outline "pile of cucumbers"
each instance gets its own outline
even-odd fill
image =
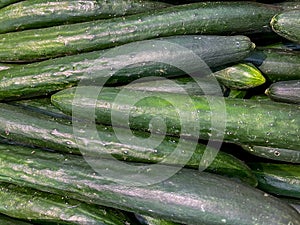
[[[282,1],[111,0],[0,0],[0,225],[54,224],[103,225],[294,225],[300,224],[300,0]]]

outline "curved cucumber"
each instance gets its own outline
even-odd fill
[[[261,157],[269,159],[281,161],[286,162],[296,163],[300,163],[300,152],[299,150],[295,150],[289,149],[279,148],[264,146],[255,146],[243,145],[243,148],[250,153],[255,155]]]
[[[279,8],[264,4],[249,2],[204,2],[198,3],[181,5],[169,7],[152,12],[133,15],[121,18],[116,18],[104,20],[66,25],[56,26],[48,28],[30,30],[18,32],[2,34],[0,36],[0,62],[23,61],[35,61],[50,58],[109,48],[131,42],[167,36],[194,34],[217,34],[221,35],[226,34],[233,34],[260,29],[268,25],[271,18],[277,13],[281,11]]]
[[[32,64],[25,65],[21,67],[5,71],[0,71],[0,100],[10,100],[30,97],[35,96],[44,95],[78,84],[79,81],[85,80],[86,82],[91,81],[97,76],[97,82],[106,81],[106,85],[119,84],[123,84],[141,78],[151,76],[168,77],[181,75],[185,72],[170,64],[178,62],[181,65],[190,66],[195,69],[197,73],[203,70],[202,65],[192,65],[194,61],[190,59],[190,55],[193,53],[200,57],[207,66],[211,67],[215,67],[239,61],[245,58],[253,48],[253,44],[247,36],[230,36],[180,35],[152,40],[152,42],[138,42],[121,46],[121,50],[125,48],[124,52],[115,50],[107,50],[54,59]],[[153,48],[152,44],[157,45],[161,43],[161,48]],[[169,64],[160,62],[171,62]]]
[[[246,89],[255,87],[264,84],[266,80],[265,79],[264,77],[258,69],[252,65],[248,64],[241,63],[236,65],[228,67],[218,71],[213,74],[217,79],[220,82],[224,85],[230,88],[235,89]]]
[[[244,60],[247,62],[253,63],[263,74],[269,81],[274,82],[278,81],[291,80],[300,79],[300,51],[291,51],[280,49],[256,49],[251,55]]]
[[[282,81],[271,84],[271,86],[267,89],[265,93],[273,100],[275,101],[291,103],[300,104],[300,80],[292,80],[290,81]]]
[[[43,192],[28,188],[23,186],[21,187],[11,184],[5,183],[0,183],[0,197],[1,201],[0,206],[0,212],[9,216],[20,219],[27,220],[34,222],[43,223],[70,224],[75,225],[75,224],[82,225],[90,224],[93,225],[101,224],[106,225],[122,225],[131,221],[128,217],[120,211],[108,208],[100,207],[96,205],[89,204],[68,198],[68,196],[61,196]]]
[[[167,156],[174,151],[178,143],[178,139],[174,137],[165,137],[158,146],[154,147],[141,146],[137,144],[124,143],[119,141],[113,129],[107,126],[97,126],[98,138],[94,139],[92,137],[85,139],[89,146],[86,146],[82,143],[77,142],[74,133],[73,128],[68,120],[63,119],[64,124],[56,121],[61,121],[61,117],[57,118],[54,112],[51,117],[40,114],[40,110],[37,112],[33,110],[33,106],[30,111],[19,107],[2,104],[0,111],[0,116],[3,120],[0,123],[0,137],[11,141],[31,146],[35,146],[48,149],[56,150],[62,152],[77,154],[81,154],[78,148],[84,149],[84,154],[95,156],[100,155],[104,158],[108,153],[120,160],[136,162],[155,163],[161,162],[166,164],[179,165],[181,159],[166,160]],[[249,183],[251,185],[255,186],[257,182],[250,169],[241,161],[229,154],[227,154],[220,151],[206,170],[210,172],[219,174]],[[203,157],[204,153],[215,150],[208,147],[206,151],[206,145],[201,144],[197,144],[192,156],[185,166],[190,168],[199,169],[200,161]],[[180,150],[187,153],[191,151],[188,146],[181,145]],[[149,138],[148,134],[140,132],[134,132],[140,137]],[[153,140],[161,140],[161,135],[152,135]],[[84,132],[88,134],[92,131],[85,128]],[[129,131],[124,129],[125,134]]]
[[[54,153],[41,152],[37,149],[33,155],[30,151],[21,151],[14,149],[6,150],[2,148],[0,156],[1,167],[0,180],[8,180],[12,183],[25,185],[44,191],[65,195],[80,200],[112,207],[158,218],[186,224],[201,224],[214,225],[226,223],[233,225],[253,225],[257,224],[264,225],[285,225],[289,223],[297,224],[300,222],[298,213],[293,208],[279,200],[247,185],[237,183],[216,175],[184,168],[174,175],[167,179],[155,184],[142,186],[128,186],[110,181],[95,173],[81,157],[72,155],[65,156]],[[98,165],[104,169],[109,165],[114,166],[110,162],[103,161]],[[120,171],[119,166],[115,166],[112,170],[124,174],[128,171]],[[49,168],[47,173],[42,172]]]
[[[263,163],[253,163],[249,164],[256,176],[259,182],[258,187],[259,188],[267,192],[281,196],[286,196],[296,198],[300,198],[300,165],[292,164],[285,164]]]
[[[271,23],[270,23],[272,28],[276,33],[289,40],[295,42],[300,43],[300,9],[296,9],[294,10],[288,10],[280,13],[276,15],[272,18]]]
[[[284,103],[279,103],[263,101],[262,102],[246,99],[240,99],[224,98],[216,96],[211,96],[210,98],[198,96],[189,96],[195,105],[194,108],[185,107],[186,112],[193,112],[196,110],[197,117],[193,118],[186,116],[180,118],[171,103],[165,99],[174,99],[185,106],[189,99],[186,95],[170,93],[155,93],[154,97],[150,92],[146,92],[123,89],[122,92],[114,88],[103,88],[100,94],[95,97],[96,91],[100,91],[98,87],[86,87],[83,86],[64,90],[52,95],[52,103],[66,113],[70,115],[75,107],[77,117],[81,117],[89,120],[92,111],[97,122],[105,124],[112,124],[111,117],[111,113],[114,113],[114,121],[119,127],[129,123],[130,127],[137,130],[152,131],[149,127],[149,122],[154,116],[166,119],[166,133],[177,136],[185,135],[184,131],[181,135],[181,124],[186,124],[192,126],[197,119],[200,125],[199,134],[200,138],[208,140],[212,133],[212,121],[211,114],[216,115],[215,119],[222,118],[226,126],[225,128],[220,125],[222,121],[214,125],[215,139],[220,139],[229,142],[240,144],[246,144],[278,147],[290,149],[300,149],[300,107],[296,105],[288,105]],[[124,99],[134,100],[140,99],[135,105]],[[212,112],[211,102],[217,104]],[[129,121],[123,116],[128,114],[130,115]],[[189,138],[198,138],[197,134],[191,137],[188,133]],[[77,101],[74,101],[75,93]],[[119,100],[115,102],[117,95]],[[94,99],[98,97],[98,101]]]
[[[18,3],[10,5],[1,10],[0,11],[0,20],[1,22],[0,33],[5,33],[14,31],[18,31],[26,29],[42,28],[57,25],[66,24],[89,21],[97,19],[104,19],[139,13],[156,10],[168,6],[168,4],[156,1],[120,0],[101,1],[93,0],[86,0],[82,1],[74,0],[62,0],[58,1],[54,0],[31,0],[29,1],[22,1]]]

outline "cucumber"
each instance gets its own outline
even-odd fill
[[[296,51],[291,51],[279,49],[257,49],[252,54],[244,60],[247,62],[253,63],[263,74],[269,81],[274,82],[278,81],[291,80],[300,79],[300,52]]]
[[[274,16],[271,21],[271,26],[274,31],[275,32],[281,36],[291,41],[295,42],[300,43],[300,9],[296,9],[294,10],[288,10],[280,13]]]
[[[30,151],[11,148],[6,150],[2,148],[0,156],[1,167],[0,180],[29,187],[48,192],[65,195],[69,197],[90,203],[95,203],[153,217],[186,224],[201,224],[214,225],[218,224],[245,225],[258,224],[263,225],[300,224],[299,215],[293,208],[279,200],[257,189],[241,183],[237,183],[217,175],[190,170],[184,168],[168,179],[155,184],[139,186],[130,186],[105,179],[88,166],[81,156],[67,155],[60,155],[56,153],[43,152],[36,149],[34,155]],[[99,166],[105,168],[112,163],[103,161]],[[120,173],[118,166],[110,169]],[[121,173],[126,174],[127,170]],[[45,168],[49,168],[46,173]]]
[[[18,2],[23,1],[21,0],[0,0],[0,8],[2,8],[8,5]]]
[[[25,61],[35,61],[50,58],[109,48],[126,43],[166,36],[194,34],[215,34],[224,35],[235,34],[260,29],[268,25],[271,18],[277,13],[281,11],[281,9],[270,5],[250,2],[205,2],[168,7],[152,12],[142,14],[138,14],[125,17],[59,26],[2,34],[0,36],[0,62]]]
[[[300,199],[292,198],[286,198],[280,197],[281,200],[288,203],[289,204],[298,211],[299,214],[300,212]]]
[[[141,225],[180,225],[177,223],[165,220],[155,218],[148,216],[136,214],[137,215],[135,215],[138,220],[139,221]]]
[[[276,3],[274,3],[275,5],[283,8],[285,12],[286,11],[296,9],[300,9],[300,2],[297,0],[293,1],[284,1]]]
[[[67,114],[84,118],[90,121],[91,111],[96,122],[104,124],[112,124],[111,117],[111,112],[115,115],[114,120],[116,126],[123,126],[129,124],[130,128],[150,132],[149,121],[154,117],[164,118],[166,122],[166,133],[170,135],[181,136],[185,136],[185,131],[181,132],[181,124],[186,124],[186,127],[193,129],[195,121],[199,120],[199,133],[187,134],[189,138],[199,138],[207,140],[214,134],[214,140],[218,140],[240,144],[246,144],[266,146],[300,150],[300,107],[296,105],[290,105],[283,103],[270,102],[264,101],[260,102],[255,100],[224,98],[216,96],[190,96],[191,101],[195,104],[195,108],[186,107],[186,102],[190,99],[186,95],[170,93],[157,93],[153,96],[150,92],[146,92],[124,89],[120,92],[118,89],[110,87],[103,88],[100,94],[95,96],[99,91],[99,87],[87,87],[81,86],[63,90],[51,96],[52,103]],[[173,105],[164,99],[176,99],[177,104],[184,104],[186,112],[192,113],[196,110],[197,117],[184,116],[180,119]],[[212,132],[212,112],[218,122],[214,126]],[[133,105],[129,101],[139,99],[137,103]],[[123,115],[130,114],[129,122]],[[119,99],[115,104],[114,102],[117,95]],[[226,123],[226,127],[222,127],[222,123]],[[212,108],[213,103],[216,105]],[[98,97],[97,101],[94,99]]]
[[[300,163],[300,152],[299,150],[295,150],[289,149],[279,148],[263,146],[254,146],[244,145],[243,148],[247,151],[254,155],[264,158],[280,161],[285,162],[296,163]]]
[[[214,72],[213,76],[214,75],[220,83],[224,84],[223,85],[232,89],[246,89],[251,88],[262,85],[266,81],[264,77],[258,69],[252,65],[248,64],[241,63],[233,66],[228,67],[218,71]]]
[[[21,221],[14,218],[10,218],[10,217],[4,215],[0,215],[0,224],[3,225],[17,225],[15,224],[22,225],[32,225],[32,224],[26,221],[25,223],[25,221]]]
[[[0,33],[4,33],[28,29],[41,28],[64,24],[68,24],[89,21],[97,19],[105,19],[113,17],[118,17],[126,15],[142,13],[142,12],[153,11],[157,9],[167,7],[168,4],[156,1],[120,0],[101,1],[93,0],[78,1],[74,0],[62,0],[58,1],[54,0],[31,0],[29,1],[22,1],[18,3],[10,5],[1,10],[0,11],[0,20],[1,22]]]
[[[7,183],[0,183],[0,197],[1,201],[0,206],[0,212],[9,216],[20,219],[27,220],[32,222],[44,224],[44,223],[67,224],[94,225],[92,224],[122,225],[130,222],[130,219],[123,213],[121,211],[85,203],[77,200],[71,199],[67,196],[61,196],[43,192],[22,186],[22,187]]]
[[[265,92],[272,100],[282,102],[291,103],[300,104],[300,80],[293,80],[289,81],[282,81],[271,84],[269,88]]]
[[[300,165],[292,164],[286,164],[264,163],[259,163],[255,163],[249,164],[256,176],[259,182],[258,187],[259,188],[269,193],[275,194],[275,195],[291,197],[296,198],[300,198]]]
[[[247,93],[247,91],[245,90],[238,90],[232,89],[228,91],[230,92],[229,93],[226,97],[233,98],[237,98],[244,99]]]
[[[178,139],[174,137],[166,137],[158,146],[154,147],[141,146],[137,144],[129,144],[120,142],[113,129],[107,126],[97,126],[98,134],[102,140],[93,140],[93,137],[86,139],[87,142],[94,143],[93,149],[90,149],[80,143],[76,142],[72,126],[70,125],[70,121],[65,119],[60,116],[57,118],[56,113],[48,113],[52,116],[41,115],[40,110],[35,111],[33,106],[30,111],[19,107],[2,104],[1,107],[0,118],[6,117],[0,125],[0,137],[4,139],[2,142],[6,140],[30,146],[34,146],[62,152],[77,154],[85,153],[94,156],[99,156],[101,150],[101,157],[105,157],[105,154],[110,154],[117,159],[135,162],[156,163],[160,162],[177,166],[180,164],[180,159],[168,160],[163,161],[168,155],[174,151],[178,143]],[[256,179],[249,168],[241,161],[229,154],[224,153],[220,151],[216,156],[212,162],[206,169],[209,172],[223,175],[236,180],[240,180],[254,186],[258,185]],[[189,168],[199,169],[201,159],[206,150],[206,145],[200,143],[196,146],[195,151],[185,166]],[[191,151],[188,146],[181,145],[180,150],[187,153]],[[149,134],[139,132],[134,133],[140,137],[148,138]],[[157,139],[160,140],[160,136],[152,136],[153,140]],[[86,148],[85,152],[79,151],[78,146],[81,150]],[[215,150],[208,147],[208,151],[215,151]],[[85,132],[90,132],[87,128]]]
[[[157,62],[159,57],[163,62],[179,62],[185,65],[190,65],[192,60],[188,57],[182,57],[191,50],[205,62],[210,67],[215,67],[239,61],[245,58],[253,48],[253,44],[247,36],[221,36],[189,35],[182,35],[156,39],[154,40],[153,44],[157,45],[157,41],[166,41],[158,43],[168,43],[160,45],[165,46],[165,50],[149,48],[149,42],[140,42],[121,46],[126,49],[123,55],[119,51],[114,57],[110,54],[110,50],[106,50],[53,59],[41,62],[25,65],[19,68],[4,71],[0,71],[0,100],[18,100],[21,98],[44,95],[78,84],[79,81],[93,79],[93,74],[101,75],[103,80],[107,80],[106,85],[112,85],[123,84],[141,78],[151,76],[169,77],[182,75],[184,72],[178,68],[169,64]],[[123,69],[118,70],[115,66],[124,65],[124,61],[127,62]],[[197,72],[202,69],[202,65],[196,65]],[[131,57],[129,61],[127,51],[131,50]],[[174,49],[174,45],[179,45],[182,47]],[[145,58],[144,62],[140,61]]]
[[[279,42],[270,44],[268,45],[258,47],[260,48],[264,48],[268,49],[271,48],[287,50],[292,50],[299,51],[300,49],[300,44],[298,44],[294,42],[291,42],[281,41]]]

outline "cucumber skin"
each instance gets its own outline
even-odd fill
[[[279,161],[293,163],[300,163],[300,151],[298,150],[287,149],[270,147],[264,146],[256,146],[242,145],[243,149],[254,155],[265,158]]]
[[[154,218],[149,216],[141,215],[136,214],[135,216],[140,223],[142,225],[180,225],[180,224],[165,220]]]
[[[266,88],[266,93],[272,100],[276,101],[289,103],[300,104],[300,80],[293,80],[289,81],[282,81],[271,84],[269,88],[267,90]]]
[[[51,116],[42,116],[39,108],[27,110],[18,107],[1,104],[0,116],[5,118],[0,125],[0,136],[3,140],[1,142],[10,141],[29,146],[44,148],[66,153],[81,154],[78,148],[79,144],[76,141],[73,131],[73,127],[70,125],[71,121],[58,115],[54,112]],[[111,127],[103,126],[97,126],[98,134],[102,139],[98,141],[91,138],[86,141],[94,144],[91,149],[87,149],[84,153],[94,156],[99,155],[99,147],[105,143],[105,148],[101,148],[104,154],[112,154],[116,159],[135,162],[156,163],[162,160],[176,148],[178,142],[177,138],[167,137],[155,149],[134,145],[123,144],[118,140]],[[253,186],[257,186],[257,181],[248,166],[243,162],[229,154],[224,153],[220,151],[210,165],[206,169],[206,171],[226,176],[236,180],[240,180]],[[189,168],[199,169],[199,164],[204,152],[206,145],[198,144],[193,155],[185,166]],[[142,138],[148,135],[137,131],[136,134]],[[182,149],[184,151],[188,153],[189,149]],[[80,145],[81,149],[86,148]]]
[[[107,85],[123,84],[142,77],[151,76],[169,77],[171,76],[182,75],[182,71],[170,65],[155,63],[144,65],[137,62],[131,66],[118,71],[114,70],[115,64],[123,64],[122,58],[114,57],[110,57],[105,54],[111,50],[104,50],[95,52],[63,57],[26,65],[21,67],[5,71],[0,71],[0,100],[17,100],[30,97],[44,95],[78,84],[79,81],[91,79],[92,74],[98,74],[97,71],[108,70],[112,73],[101,73]],[[193,51],[198,56],[210,67],[215,67],[242,60],[250,53],[253,48],[253,44],[247,36],[232,36],[226,37],[222,36],[186,35],[182,35],[156,39],[155,40],[167,41],[181,46]],[[157,51],[150,49],[147,51],[140,51],[131,55],[135,56],[132,60],[145,58],[155,62],[157,59]],[[168,50],[163,56],[165,61],[177,60],[181,62],[188,59],[183,58],[180,52],[175,56]],[[129,57],[125,52],[123,57]],[[95,65],[99,66],[95,69],[90,69],[96,66]],[[140,43],[142,49],[144,44]],[[108,78],[114,74],[113,78]],[[101,63],[98,62],[101,58]]]
[[[294,164],[286,164],[264,163],[253,163],[249,164],[256,176],[259,182],[258,187],[262,190],[266,192],[280,196],[283,196],[295,198],[300,198],[300,165]]]
[[[61,194],[80,200],[142,214],[186,224],[202,224],[213,225],[226,223],[232,225],[248,225],[253,224],[267,225],[271,224],[278,225],[285,225],[291,222],[295,224],[299,223],[299,215],[294,209],[275,198],[247,185],[234,182],[216,175],[184,169],[170,178],[157,184],[137,187],[118,184],[105,180],[91,169],[80,156],[68,155],[61,155],[56,153],[40,152],[37,148],[34,154],[30,151],[14,148],[5,150],[2,146],[0,160],[2,165],[1,170],[0,180],[23,185],[47,192]],[[51,168],[47,174],[43,172],[47,167]],[[25,171],[29,171],[24,177]],[[70,177],[77,177],[71,180]]]
[[[263,74],[267,80],[273,82],[289,80],[295,80],[300,79],[300,52],[296,51],[292,51],[280,49],[257,49],[250,54],[251,55],[244,60],[247,62],[253,63]]]
[[[2,8],[8,5],[18,2],[23,1],[21,0],[0,0],[0,8]]]
[[[102,1],[90,0],[79,1],[73,0],[63,0],[59,1],[51,0],[32,0],[30,1],[22,1],[18,3],[10,5],[1,10],[0,11],[0,18],[1,22],[0,33],[5,33],[27,29],[41,28],[64,24],[68,24],[89,21],[97,19],[106,19],[108,18],[134,14],[150,11],[169,6],[167,3],[151,1],[121,0]]]
[[[112,47],[130,42],[168,36],[194,34],[213,34],[224,35],[235,34],[262,28],[269,24],[271,17],[280,11],[280,8],[275,7],[265,4],[246,2],[205,2],[169,7],[153,12],[112,19],[58,26],[47,28],[2,34],[0,36],[0,62],[25,61],[33,61],[62,56],[103,49]],[[208,17],[214,14],[213,18]],[[218,18],[214,17],[218,14]]]
[[[226,129],[215,127],[215,139],[219,138],[223,141],[239,144],[246,144],[275,147],[300,150],[300,107],[296,105],[292,105],[281,103],[243,99],[238,99],[224,98],[216,96],[210,96],[210,101],[220,105],[219,102],[225,101],[225,108],[219,108],[213,112],[224,118],[224,113],[226,113]],[[123,99],[137,99],[137,96],[146,95],[147,93],[139,91],[135,91],[123,89],[121,95],[116,88],[103,88],[95,104],[94,94],[95,88],[81,86],[60,91],[51,96],[52,103],[65,113],[71,115],[73,106],[76,108],[78,117],[86,118],[86,115],[90,115],[91,109],[95,110],[95,121],[106,125],[111,124],[111,118],[112,106],[117,95],[122,96]],[[115,119],[119,121],[124,121],[122,110],[125,112],[130,108],[130,127],[137,130],[141,130],[149,132],[149,122],[152,117],[158,116],[167,120],[167,134],[176,136],[185,135],[180,133],[180,123],[190,124],[194,124],[194,118],[185,118],[180,122],[178,116],[174,111],[174,107],[170,107],[170,103],[159,99],[168,99],[168,97],[174,98],[178,102],[184,103],[189,99],[185,95],[169,93],[155,93],[155,97],[144,98],[138,102],[138,105],[130,106],[125,103],[118,103],[114,108],[114,112],[118,112]],[[200,126],[199,137],[206,140],[210,139],[211,129],[211,109],[207,97],[194,96],[190,96],[194,103],[197,111]],[[75,93],[76,92],[77,100],[84,98],[84,104],[77,101],[73,104]],[[85,91],[85,94],[81,94]]]
[[[1,201],[0,206],[0,212],[12,217],[24,220],[41,223],[62,224],[95,225],[99,224],[112,225],[121,225],[129,221],[131,221],[121,211],[95,205],[85,203],[77,200],[69,199],[68,196],[61,196],[43,192],[22,186],[18,186],[6,183],[0,183],[0,197]]]
[[[33,225],[27,221],[26,222],[24,221],[16,220],[18,219],[8,217],[4,215],[0,215],[0,221],[1,225],[17,225],[15,224],[20,225]]]
[[[290,10],[284,11],[278,14],[273,17],[270,23],[273,30],[275,32],[281,36],[291,41],[298,43],[300,43],[300,9],[296,9],[294,10]]]

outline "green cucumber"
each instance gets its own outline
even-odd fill
[[[277,6],[278,6],[284,9],[284,11],[286,11],[296,9],[300,9],[300,2],[297,0],[293,1],[287,0],[289,1],[284,1],[276,3],[273,4]]]
[[[26,222],[24,221],[18,220],[14,218],[9,217],[5,215],[1,215],[0,213],[0,224],[3,225],[17,225],[15,224],[20,225],[33,225],[27,221]]]
[[[286,198],[280,197],[280,201],[281,200],[288,203],[289,204],[294,208],[300,213],[300,199],[292,198]]]
[[[0,8],[2,8],[11,4],[22,1],[23,0],[0,0]]]
[[[94,143],[92,149],[86,149],[87,147],[76,141],[70,121],[62,118],[59,114],[58,119],[55,112],[48,111],[50,116],[42,115],[41,114],[38,106],[35,111],[33,106],[28,110],[19,107],[2,104],[0,111],[0,117],[4,123],[0,123],[0,137],[7,140],[26,145],[39,147],[62,152],[77,154],[83,153],[77,148],[85,149],[84,153],[94,156],[100,155],[99,151],[102,151],[101,157],[105,157],[105,154],[110,154],[120,160],[136,162],[155,163],[162,162],[168,155],[174,151],[178,143],[178,139],[174,137],[166,137],[158,146],[154,147],[141,146],[137,144],[129,144],[120,142],[117,137],[112,128],[107,126],[97,126],[98,134],[101,140],[93,140],[92,136],[85,142]],[[220,151],[206,170],[210,172],[222,175],[246,182],[255,187],[257,182],[250,169],[241,161],[231,155]],[[202,158],[206,150],[206,145],[198,143],[195,148],[195,151],[185,166],[189,168],[198,169]],[[147,133],[135,132],[135,135],[146,138],[149,137]],[[181,145],[180,150],[187,153],[191,151],[187,146]],[[171,161],[165,161],[165,163],[170,163],[178,166],[180,159]],[[160,136],[152,136],[153,140],[157,139],[160,140]],[[90,132],[87,128],[85,132]]]
[[[265,79],[264,77],[258,69],[252,65],[248,64],[241,63],[236,65],[230,66],[221,70],[214,72],[213,76],[214,75],[220,83],[229,88],[236,89],[246,89],[255,87],[264,84],[266,80]]]
[[[149,42],[141,42],[122,46],[121,49],[125,48],[124,53],[120,53],[121,50],[114,55],[110,54],[111,50],[106,50],[53,59],[41,62],[29,64],[18,68],[4,71],[0,71],[0,100],[17,100],[34,96],[45,95],[52,92],[76,85],[80,80],[93,80],[94,75],[101,76],[101,80],[106,81],[107,85],[114,85],[127,83],[136,79],[151,76],[169,77],[182,75],[185,72],[170,64],[157,62],[159,57],[163,62],[179,62],[185,65],[191,64],[190,54],[190,50],[199,57],[210,67],[215,67],[243,60],[250,52],[253,48],[253,44],[247,36],[228,36],[182,35],[152,40],[151,44],[165,43],[161,46],[164,50],[149,48]],[[128,58],[128,49],[132,51],[130,61]],[[196,67],[197,72],[203,67],[197,64]],[[115,68],[119,65],[124,68]],[[188,53],[187,57],[182,56]],[[144,59],[145,63],[140,61]],[[158,43],[155,41],[163,41]]]
[[[279,200],[257,189],[241,183],[237,183],[217,175],[192,170],[184,168],[169,178],[155,184],[139,186],[131,186],[107,180],[91,169],[81,156],[67,155],[60,155],[56,153],[43,152],[36,149],[33,155],[31,150],[16,148],[5,149],[2,145],[0,157],[1,168],[0,180],[33,188],[43,191],[60,194],[79,200],[111,207],[153,217],[186,224],[200,224],[215,225],[219,224],[242,225],[258,224],[263,225],[275,225],[300,224],[299,215],[293,208]],[[111,170],[125,175],[127,171],[120,171],[119,166],[115,166],[109,161],[102,161],[98,166],[104,169],[109,165]]]
[[[185,136],[185,131],[181,134],[181,124],[186,124],[190,129],[198,119],[200,127],[198,134],[186,134],[190,138],[199,138],[207,140],[214,134],[214,139],[239,144],[246,144],[277,147],[292,149],[300,149],[300,107],[296,105],[292,105],[281,103],[243,99],[224,98],[217,96],[188,96],[180,94],[168,93],[158,93],[146,92],[124,89],[121,91],[115,88],[103,88],[99,96],[94,95],[99,92],[99,87],[86,87],[82,86],[63,90],[51,96],[52,103],[67,114],[84,118],[90,121],[91,111],[96,122],[104,124],[112,124],[111,117],[111,112],[115,115],[114,119],[117,126],[123,126],[129,124],[130,128],[150,132],[149,121],[154,117],[164,118],[166,122],[166,133],[170,135],[180,136]],[[164,99],[176,99],[177,104],[182,104],[186,106],[186,102],[190,99],[196,107],[185,107],[185,111],[192,113],[196,111],[196,117],[186,116],[179,118],[174,106],[170,102]],[[215,115],[215,120],[220,121],[214,127],[212,132],[212,114]],[[133,105],[125,99],[132,100],[140,99],[137,103]],[[123,115],[130,114],[129,122]],[[115,102],[116,95],[119,100]],[[227,125],[222,126],[222,122]],[[212,108],[213,103],[216,105]]]
[[[300,104],[300,80],[292,80],[288,81],[282,81],[271,84],[269,88],[265,92],[272,100],[282,102],[291,103]]]
[[[274,16],[271,21],[271,26],[274,32],[287,39],[295,42],[300,43],[300,9],[296,9],[294,10],[288,10],[280,13]]]
[[[280,49],[257,49],[247,58],[244,60],[247,62],[253,63],[263,74],[269,81],[274,82],[278,81],[291,80],[300,79],[300,51],[291,51]]]
[[[285,162],[296,163],[300,163],[300,153],[299,149],[297,150],[289,149],[279,148],[264,146],[255,146],[243,145],[243,148],[250,153],[257,156],[264,158],[280,161]]]
[[[136,214],[137,215],[135,215],[138,220],[139,221],[141,225],[179,225],[179,224],[174,222],[161,219],[159,219],[148,216]]]
[[[298,44],[294,42],[286,42],[280,41],[282,42],[279,42],[271,44],[265,46],[261,46],[258,48],[267,48],[265,49],[273,48],[277,49],[292,50],[299,51],[300,49],[300,44]]]
[[[168,4],[156,1],[120,0],[101,1],[93,0],[78,1],[74,0],[62,0],[58,1],[54,0],[31,0],[29,1],[22,1],[18,3],[10,5],[1,10],[0,11],[0,20],[1,22],[0,33],[4,33],[28,29],[41,28],[57,25],[75,23],[95,20],[96,19],[104,19],[145,12],[157,10],[157,9],[167,7]]]
[[[131,42],[168,36],[194,34],[215,34],[224,35],[235,34],[260,29],[268,25],[271,18],[277,13],[281,11],[280,8],[264,4],[249,2],[203,2],[169,7],[152,12],[142,14],[138,14],[125,17],[66,25],[2,34],[0,36],[0,62],[25,61],[35,61],[50,58],[109,48]]]
[[[300,198],[300,165],[294,164],[286,164],[264,163],[255,163],[249,164],[256,176],[259,183],[257,187],[269,193],[281,196],[284,196],[296,198]]]
[[[18,186],[7,183],[0,183],[0,197],[1,201],[0,206],[0,212],[6,215],[23,220],[28,220],[37,223],[69,224],[92,225],[102,224],[113,225],[122,225],[130,222],[130,218],[120,211],[108,208],[100,207],[97,205],[88,204],[80,201],[68,198],[68,196],[62,196],[43,192],[22,186]]]
[[[239,90],[231,89],[226,97],[233,98],[237,98],[244,99],[247,93],[247,91],[245,90]]]

